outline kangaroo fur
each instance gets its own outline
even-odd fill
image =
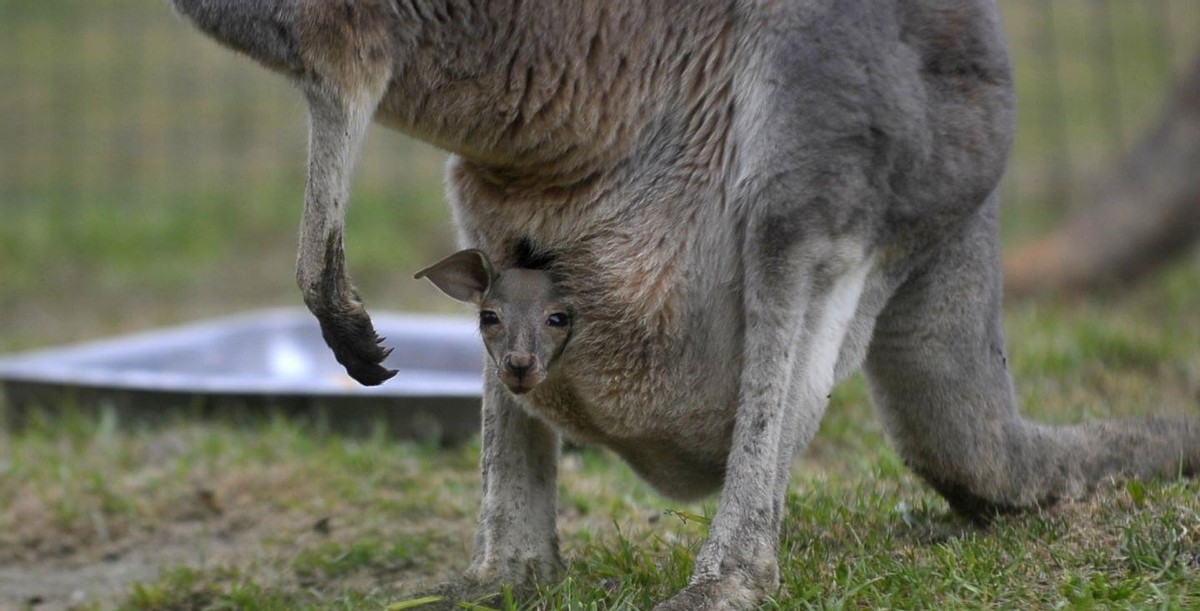
[[[562,567],[555,520],[559,436],[608,446],[665,496],[689,500],[720,491],[719,505],[688,586],[657,609],[697,610],[750,608],[778,588],[779,535],[791,461],[815,434],[833,384],[861,367],[890,440],[903,460],[963,514],[976,519],[1078,497],[1110,478],[1191,475],[1200,461],[1200,424],[1184,417],[1046,427],[1021,418],[1007,365],[1001,310],[996,191],[1014,132],[1014,78],[994,0],[607,0],[172,0],[177,11],[214,39],[293,79],[309,103],[311,143],[297,270],[299,287],[334,353],[359,382],[376,385],[390,376],[377,335],[344,266],[343,223],[355,158],[372,119],[447,150],[446,191],[463,247],[477,248],[504,269],[535,253],[576,300],[582,324],[558,359],[556,374],[518,398],[491,375],[485,380],[481,465],[484,495],[472,557],[457,593],[550,580]]]

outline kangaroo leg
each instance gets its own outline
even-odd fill
[[[312,87],[308,92],[311,131],[308,175],[300,236],[297,277],[306,305],[318,320],[324,339],[350,376],[364,385],[378,385],[396,373],[380,365],[390,351],[382,349],[372,323],[346,271],[343,241],[344,219],[353,167],[379,97],[364,91],[346,98]]]
[[[488,375],[483,410],[481,471],[483,483],[482,504],[471,563],[462,581],[443,586],[442,593],[463,600],[474,600],[489,594],[499,593],[502,584],[520,588],[546,581],[563,568],[556,525],[557,495],[557,466],[560,444],[558,434],[544,423],[529,415],[493,375]]]
[[[389,84],[394,43],[388,33],[396,20],[394,9],[381,2],[337,3],[289,3],[274,13],[282,32],[290,33],[303,58],[304,72],[296,79],[308,102],[310,119],[310,143],[308,171],[297,268],[297,280],[306,304],[318,320],[324,339],[350,376],[364,385],[378,385],[395,374],[380,365],[391,350],[383,350],[372,323],[346,270],[344,258],[344,223],[355,161],[361,150],[366,131]]]
[[[690,586],[658,607],[659,611],[741,609],[754,605],[778,586],[778,538],[790,463],[797,448],[806,444],[814,433],[827,402],[843,340],[853,318],[872,265],[855,239],[837,240],[828,232],[808,231],[823,213],[809,215],[794,203],[769,202],[748,222],[743,243],[745,336],[740,395],[722,496],[707,539],[698,556]],[[783,189],[792,194],[803,190]]]
[[[897,292],[878,318],[866,365],[873,395],[892,443],[908,465],[943,495],[957,512],[984,521],[996,512],[1026,508],[1083,495],[1095,485],[1111,477],[1168,477],[1194,473],[1200,462],[1200,423],[1190,419],[1160,419],[1096,422],[1073,426],[1043,426],[1021,418],[1006,363],[996,232],[996,199],[994,195],[960,235],[944,244]]]
[[[306,304],[318,320],[325,340],[350,376],[364,385],[378,385],[395,374],[380,365],[388,353],[378,345],[380,340],[345,269],[343,228],[353,167],[369,124],[391,78],[392,58],[397,56],[395,29],[399,19],[394,3],[370,1],[336,3],[301,0],[171,0],[178,11],[215,39],[248,55],[272,69],[290,75],[308,99],[310,119],[310,152],[296,276]]]

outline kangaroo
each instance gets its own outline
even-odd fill
[[[492,361],[494,375],[514,394],[523,395],[533,390],[546,378],[570,339],[574,322],[572,314],[574,308],[568,304],[548,272],[534,269],[513,268],[496,274],[485,252],[471,249],[458,252],[417,273],[415,279],[427,278],[445,294],[457,300],[474,304],[479,308],[479,325],[485,348]]]
[[[745,609],[779,587],[777,551],[790,463],[816,432],[833,385],[862,367],[888,436],[902,459],[965,516],[979,518],[1078,497],[1109,478],[1192,475],[1200,462],[1200,422],[1182,417],[1044,427],[1021,417],[1007,364],[1001,307],[997,191],[1015,128],[1012,71],[995,0],[611,0],[599,3],[540,0],[171,0],[178,11],[211,37],[293,80],[308,102],[311,139],[297,269],[298,285],[335,356],[361,384],[380,384],[392,374],[379,364],[386,355],[344,265],[343,227],[353,163],[372,119],[448,150],[447,197],[463,246],[481,250],[500,268],[517,267],[530,252],[549,262],[584,320],[548,376],[524,396],[515,395],[495,375],[486,377],[482,411],[482,504],[472,557],[458,591],[485,592],[549,579],[562,568],[555,518],[559,436],[607,445],[668,498],[692,499],[720,491],[720,500],[688,586],[658,606],[659,611]]]

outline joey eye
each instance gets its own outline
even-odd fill
[[[500,319],[496,312],[489,310],[482,310],[479,314],[480,326],[485,327],[495,325],[500,323]]]
[[[569,318],[567,314],[563,313],[554,313],[547,316],[546,324],[552,327],[566,327],[569,323]]]

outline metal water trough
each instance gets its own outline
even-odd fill
[[[468,319],[380,313],[372,314],[377,329],[395,349],[384,365],[399,371],[394,378],[377,387],[363,387],[348,377],[325,345],[315,319],[305,310],[282,308],[129,336],[0,358],[0,383],[6,396],[9,426],[23,427],[33,409],[59,410],[65,408],[116,410],[121,420],[163,420],[183,414],[249,420],[274,412],[305,419],[332,430],[366,433],[383,424],[392,436],[456,444],[478,432],[482,373],[482,348],[474,323]]]

